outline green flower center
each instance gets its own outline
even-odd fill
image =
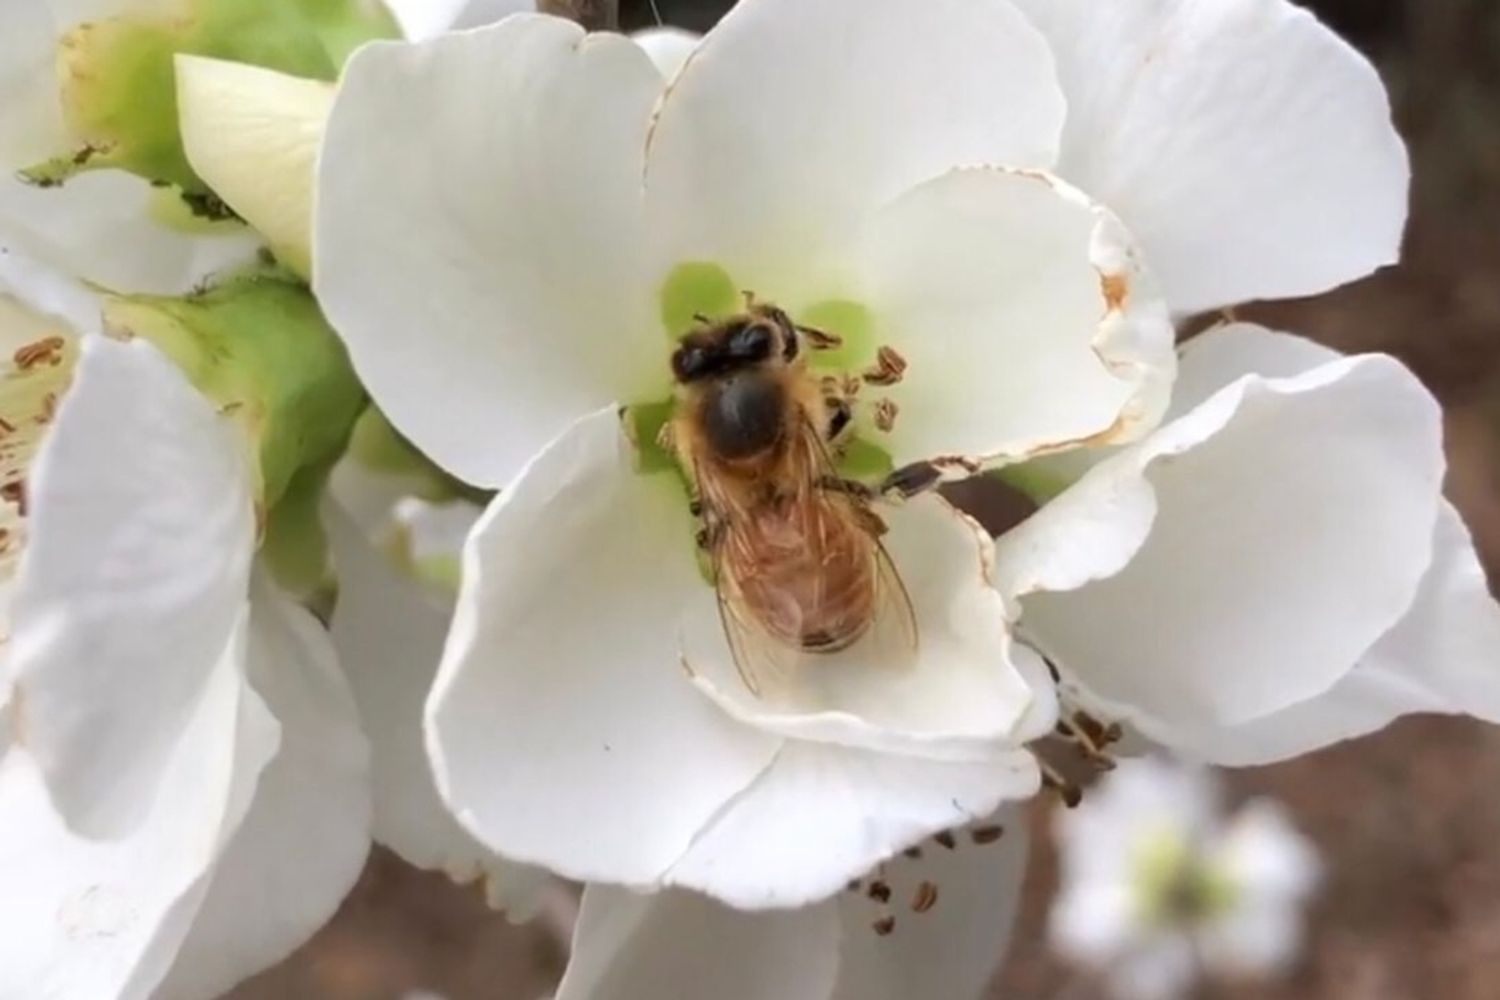
[[[1155,926],[1175,926],[1201,924],[1216,918],[1235,907],[1241,888],[1230,875],[1201,855],[1190,842],[1177,831],[1162,829],[1142,838],[1135,847],[1132,863],[1132,877],[1137,913],[1143,921]]]
[[[680,264],[671,271],[659,290],[659,315],[663,331],[674,345],[687,332],[704,324],[729,319],[746,311],[746,293],[759,291],[740,287],[723,267],[711,262],[695,261]],[[809,370],[820,378],[856,379],[876,362],[878,351],[875,322],[869,310],[858,302],[834,298],[798,308],[793,321],[837,336],[839,343],[833,347],[804,354]],[[640,473],[682,472],[677,458],[661,445],[662,431],[676,412],[677,398],[673,397],[645,401],[626,407],[625,422],[637,450],[637,466]],[[867,482],[878,481],[892,470],[891,456],[878,437],[880,432],[867,421],[859,421],[852,433],[841,439],[835,454],[839,475]]]

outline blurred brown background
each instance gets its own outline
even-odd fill
[[[1345,351],[1388,351],[1407,362],[1443,400],[1448,412],[1451,494],[1467,516],[1494,579],[1500,579],[1500,0],[1321,0],[1309,4],[1378,63],[1391,90],[1416,163],[1412,218],[1403,265],[1319,299],[1248,308],[1245,316],[1309,335]],[[1322,846],[1329,869],[1324,891],[1314,909],[1309,954],[1289,979],[1271,986],[1211,986],[1203,997],[1292,1000],[1492,1000],[1500,997],[1500,730],[1461,720],[1412,718],[1376,736],[1285,764],[1235,773],[1229,778],[1236,795],[1270,793],[1286,801],[1301,827]],[[534,1000],[548,991],[564,959],[555,937],[538,925],[515,929],[485,908],[478,892],[414,870],[377,851],[361,883],[332,924],[288,962],[234,991],[235,1000],[393,1000],[419,988],[456,1000]],[[1093,1000],[1100,992],[1049,957],[1041,931],[1053,876],[1045,835],[1047,806],[1038,806],[1038,855],[1027,886],[1023,922],[993,996],[1020,1000]],[[702,30],[730,5],[722,0],[656,0],[666,21]],[[628,29],[655,23],[647,0],[622,0],[618,17]],[[605,12],[610,0],[557,0]]]

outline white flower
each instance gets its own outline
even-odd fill
[[[704,38],[669,89],[638,46],[546,17],[521,17],[419,46],[371,46],[354,58],[340,86],[320,156],[314,285],[377,402],[411,441],[462,479],[505,488],[470,537],[457,616],[429,708],[430,746],[443,795],[474,835],[499,852],[586,880],[697,888],[741,906],[794,905],[823,897],[909,843],[1036,791],[1039,771],[1019,744],[1051,728],[1050,694],[1041,662],[1009,639],[1004,600],[990,585],[990,540],[934,495],[889,512],[887,546],[910,591],[922,640],[916,665],[873,638],[810,666],[784,689],[757,699],[737,677],[710,587],[697,568],[687,494],[669,469],[642,469],[650,406],[671,399],[670,351],[695,311],[734,310],[742,288],[847,338],[841,368],[858,373],[886,343],[909,361],[892,432],[862,415],[862,440],[900,464],[935,455],[964,470],[1089,439],[1124,440],[1155,418],[1174,363],[1166,314],[1119,223],[1070,186],[1033,168],[1052,159],[1063,111],[1043,40],[1005,3],[946,2],[916,7],[746,2]],[[849,41],[832,77],[825,38],[836,27]],[[424,157],[368,155],[390,143],[430,150]]]
[[[194,223],[174,191],[152,187],[146,179],[118,170],[90,170],[73,177],[60,187],[44,187],[23,182],[17,172],[52,158],[73,154],[82,145],[65,118],[57,67],[60,40],[82,22],[117,17],[148,17],[163,5],[161,0],[110,0],[85,5],[54,0],[8,0],[0,10],[0,102],[6,110],[0,118],[0,246],[20,250],[51,267],[111,287],[165,293],[185,291],[204,274],[244,259],[253,249],[253,240],[239,225]]]
[[[421,749],[419,718],[446,621],[444,610],[390,589],[394,573],[344,517],[332,523],[344,588],[332,636],[282,590],[257,550],[263,528],[257,465],[244,417],[257,403],[215,405],[145,338],[120,340],[88,335],[70,388],[39,412],[57,417],[33,468],[21,479],[27,454],[5,451],[7,482],[24,483],[26,550],[7,608],[13,629],[0,670],[6,705],[0,763],[0,873],[11,888],[0,907],[0,996],[210,998],[285,956],[331,916],[362,867],[372,836],[414,861],[468,879],[485,873],[497,904],[525,906],[536,875],[500,863],[463,836],[437,802]],[[0,404],[32,401],[34,394],[14,378],[0,385]],[[341,674],[334,646],[356,652],[359,669]],[[30,429],[33,414],[6,412],[7,425]],[[27,313],[0,313],[10,333]],[[46,343],[27,317],[26,343]]]
[[[836,898],[795,911],[742,912],[695,893],[675,890],[640,896],[622,888],[592,885],[586,889],[569,965],[555,1000],[633,1000],[660,996],[713,997],[717,1000],[974,1000],[982,994],[1005,950],[1019,902],[1026,857],[1026,828],[1018,810],[1010,810],[985,825],[955,833],[951,848],[934,843],[923,844],[919,858],[898,857]]]
[[[988,580],[1060,670],[1067,708],[1134,722],[1155,738],[1227,758],[1239,730],[1331,690],[1397,622],[1412,622],[1419,582],[1451,579],[1430,540],[1441,509],[1473,651],[1489,649],[1494,615],[1458,522],[1440,506],[1436,407],[1406,371],[1386,358],[1313,359],[1302,342],[1238,328],[1216,332],[1188,349],[1177,388],[1165,315],[1248,298],[1317,292],[1394,259],[1405,214],[1406,156],[1369,65],[1308,15],[1281,1],[1117,5],[1101,18],[1082,0],[1025,5],[1043,38],[1001,0],[910,5],[744,0],[690,55],[666,90],[629,45],[534,17],[419,47],[372,47],[351,64],[325,134],[319,181],[317,290],[372,393],[403,433],[457,476],[505,489],[471,538],[460,609],[429,709],[430,747],[445,796],[468,828],[495,849],[581,877],[645,886],[689,885],[746,906],[809,900],[946,819],[882,774],[875,798],[848,790],[863,767],[934,766],[933,749],[967,732],[1003,754],[1033,730],[1014,727],[1028,691],[985,706],[931,648],[901,695],[859,656],[832,693],[820,676],[774,705],[749,697],[712,645],[712,604],[682,540],[691,530],[676,483],[638,472],[643,422],[633,409],[637,448],[624,442],[614,409],[667,398],[667,349],[696,309],[745,289],[867,348],[887,342],[910,361],[894,431],[861,430],[898,465],[927,457],[969,471],[1072,449],[1093,471],[999,544]],[[924,636],[942,635],[963,547],[937,544],[954,516],[933,500],[891,514],[890,550],[913,589]],[[1379,725],[1401,711],[1462,704],[1455,685],[1484,686],[1460,649],[1430,678],[1430,697],[1388,684],[1385,703],[1301,732],[1306,746]],[[680,653],[716,716],[668,666]],[[950,769],[911,783],[927,793],[960,785]],[[370,156],[389,143],[432,150],[428,157]],[[852,729],[814,723],[829,708],[860,720]],[[1012,678],[1036,664],[1011,645]],[[1141,244],[1088,195],[1117,208]],[[1267,542],[1286,536],[1285,558],[1265,558]],[[1160,261],[1165,303],[1145,268]],[[1005,663],[984,653],[991,686]]]
[[[1089,471],[996,546],[1002,589],[1023,594],[1022,631],[1062,673],[1066,701],[1104,719],[1123,720],[1182,753],[1226,765],[1276,760],[1378,729],[1402,713],[1459,712],[1500,721],[1500,618],[1463,522],[1443,497],[1439,407],[1409,371],[1382,355],[1346,359],[1294,337],[1233,323],[1188,343],[1164,426],[1127,449],[1068,455],[1059,488]],[[1071,109],[1058,170],[1118,210],[1140,237],[1175,313],[1244,299],[1314,293],[1395,259],[1404,217],[1408,162],[1390,123],[1387,100],[1371,67],[1307,13],[1279,0],[1119,2],[1104,10],[1083,0],[1024,0],[1023,5],[1051,40]]]
[[[458,23],[471,26],[533,5],[515,0],[404,0],[391,4],[394,21],[378,0],[332,5],[291,0],[8,0],[0,10],[0,105],[0,245],[17,248],[52,267],[111,288],[168,294],[185,292],[205,275],[248,259],[256,241],[238,222],[195,219],[175,187],[153,186],[151,181],[182,182],[180,155],[170,152],[176,109],[151,72],[105,80],[103,99],[126,102],[105,124],[147,130],[151,155],[125,159],[120,169],[97,169],[97,164],[111,160],[117,136],[102,138],[79,128],[91,123],[76,92],[88,84],[59,85],[68,76],[59,70],[75,60],[86,69],[78,77],[113,71],[105,55],[112,42],[98,40],[128,23],[143,38],[150,31],[167,40],[158,51],[154,42],[139,44],[139,66],[158,59],[160,72],[170,73],[171,52],[211,52],[222,58],[271,59],[287,72],[332,79],[348,49],[365,38],[406,32],[409,37],[427,36]],[[93,164],[55,187],[22,182],[17,171],[75,155]],[[230,123],[261,142],[256,158],[276,157],[266,131],[243,119]],[[259,17],[261,47],[242,46],[246,14]],[[284,233],[271,233],[273,249],[285,253]],[[134,96],[118,93],[126,84],[140,89]],[[294,249],[290,266],[306,266]],[[228,29],[214,28],[215,17]]]
[[[143,341],[120,342],[90,335],[36,465],[26,478],[27,546],[9,609],[13,631],[6,651],[7,733],[0,771],[0,866],[9,889],[1,913],[0,994],[92,997],[210,997],[286,954],[329,917],[362,866],[369,839],[368,753],[348,691],[323,628],[251,564],[256,535],[248,450],[235,425],[192,388],[176,367]],[[86,836],[71,831],[62,816],[76,819]]]
[[[1146,735],[1191,757],[1233,765],[1274,761],[1379,729],[1403,713],[1444,711],[1500,721],[1500,676],[1491,668],[1500,649],[1500,617],[1464,524],[1440,493],[1444,467],[1439,406],[1408,370],[1385,356],[1344,357],[1295,337],[1234,323],[1188,343],[1168,420],[1157,433],[1103,460],[1030,520],[997,542],[997,562],[1006,590],[1024,594],[1023,630],[1062,672],[1068,700],[1102,718],[1128,721]]]
[[[1304,934],[1302,908],[1318,882],[1319,866],[1313,846],[1294,830],[1277,804],[1266,799],[1249,802],[1227,821],[1222,815],[1218,788],[1209,772],[1151,758],[1127,762],[1093,790],[1078,809],[1057,814],[1062,883],[1051,913],[1051,939],[1065,956],[1101,971],[1112,992],[1123,1000],[1166,1000],[1185,995],[1200,975],[1264,976],[1281,970],[1296,957]]]

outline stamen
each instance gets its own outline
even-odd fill
[[[881,346],[877,352],[875,363],[862,373],[863,381],[871,385],[882,386],[891,386],[900,382],[907,367],[907,362],[898,352],[888,346]]]
[[[892,891],[888,883],[882,880],[875,880],[870,885],[866,895],[872,900],[884,904],[889,902],[892,895]]]
[[[1078,785],[1066,779],[1047,762],[1038,755],[1037,760],[1043,776],[1043,784],[1057,793],[1067,808],[1075,808],[1082,800],[1082,790]]]
[[[896,420],[899,414],[899,408],[895,402],[887,398],[883,398],[876,402],[873,413],[874,421],[876,428],[881,431],[887,433],[891,432],[894,428]]]
[[[1085,758],[1102,770],[1113,770],[1116,766],[1114,759],[1104,752],[1103,747],[1091,734],[1088,728],[1079,721],[1077,714],[1071,715],[1065,713],[1060,716],[1059,723],[1060,734],[1071,739]]]
[[[920,846],[912,846],[903,851],[904,856],[913,860],[920,860],[923,855]]]
[[[956,847],[956,839],[951,831],[945,830],[934,834],[933,839],[940,845],[949,850],[954,850]]]
[[[1003,826],[996,825],[971,828],[970,837],[973,843],[980,846],[995,843],[1003,837],[1005,831]]]
[[[888,936],[895,930],[895,917],[892,915],[887,915],[874,921],[871,925],[876,934],[882,937]]]
[[[938,901],[938,887],[930,881],[922,881],[917,888],[911,903],[911,909],[918,914],[929,912]]]

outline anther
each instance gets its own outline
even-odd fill
[[[853,879],[848,882],[846,886],[846,891],[857,893],[861,891],[862,887],[862,882],[858,879]]]
[[[934,841],[943,847],[949,850],[954,850],[956,847],[956,839],[951,831],[945,830],[937,833],[933,836]]]
[[[876,920],[871,924],[872,928],[876,934],[882,937],[888,936],[895,930],[895,917],[892,915],[887,915]]]
[[[1037,759],[1043,776],[1043,784],[1057,793],[1067,808],[1075,808],[1082,800],[1082,789],[1077,785],[1067,780],[1045,761]]]
[[[1100,744],[1077,716],[1065,713],[1060,716],[1059,727],[1062,735],[1072,740],[1085,758],[1103,770],[1113,770],[1116,765],[1114,760],[1104,752]]]
[[[913,860],[920,860],[923,855],[920,846],[912,846],[903,851],[904,856]]]
[[[899,413],[899,408],[895,402],[889,399],[883,398],[876,402],[873,412],[874,422],[877,429],[888,434],[893,430]]]
[[[870,899],[882,904],[888,903],[892,895],[892,891],[888,883],[882,880],[874,880],[869,886],[867,894]]]
[[[930,881],[922,881],[917,888],[911,903],[911,909],[918,914],[928,912],[938,902],[938,887]]]
[[[1002,838],[1004,834],[1004,827],[999,825],[987,825],[989,826],[976,827],[970,830],[970,838],[975,845],[986,845],[994,843]]]
[[[874,364],[862,373],[863,382],[878,386],[891,386],[900,382],[907,367],[907,362],[897,351],[887,346],[883,346],[878,349]]]

